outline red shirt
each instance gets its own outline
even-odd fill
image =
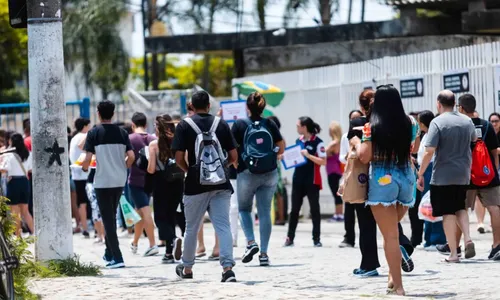
[[[29,152],[32,152],[32,143],[31,136],[28,137],[27,136],[24,140],[24,143]]]

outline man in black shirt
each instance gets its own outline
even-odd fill
[[[233,248],[229,217],[230,198],[233,190],[226,171],[226,182],[215,185],[200,185],[200,172],[196,165],[197,161],[195,152],[196,142],[198,134],[185,119],[177,125],[172,147],[178,166],[186,172],[184,196],[184,205],[186,221],[186,228],[182,264],[176,267],[176,274],[183,279],[193,278],[192,269],[194,264],[198,229],[200,228],[203,215],[208,211],[220,243],[220,263],[223,268],[222,282],[232,282],[236,281],[232,268],[235,264],[233,258]],[[218,118],[209,114],[210,104],[209,97],[206,92],[202,91],[193,94],[191,103],[195,113],[191,118],[195,125],[203,132],[208,132]],[[227,153],[226,167],[237,162],[236,142],[226,121],[219,120],[218,126],[214,131],[223,152]],[[186,164],[185,155],[186,150],[188,154],[188,161]]]
[[[467,193],[466,206],[474,210],[474,204],[477,196],[483,205],[490,213],[493,232],[493,242],[492,249],[488,258],[495,260],[500,260],[500,180],[498,172],[499,160],[497,153],[497,149],[499,146],[499,142],[495,134],[493,127],[487,121],[474,116],[476,105],[476,99],[470,93],[459,97],[459,112],[470,117],[475,126],[478,139],[481,138],[487,147],[495,175],[491,182],[486,186],[478,187],[471,183],[470,188]],[[458,229],[457,237],[457,241],[460,241],[461,231]],[[471,145],[473,150],[475,143]]]

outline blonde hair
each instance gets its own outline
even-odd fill
[[[332,121],[329,127],[329,134],[332,139],[333,140],[340,141],[342,136],[342,129],[339,122],[333,121]]]

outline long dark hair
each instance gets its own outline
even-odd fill
[[[302,117],[299,118],[299,119],[301,126],[305,126],[306,127],[308,132],[313,135],[318,134],[320,133],[321,129],[320,125],[314,122],[310,117],[304,116]]]
[[[174,157],[171,149],[171,145],[174,135],[175,129],[175,125],[172,118],[169,114],[163,114],[157,116],[155,120],[156,120],[156,124],[158,131],[158,137],[159,157],[160,161],[165,162],[169,159]]]
[[[412,124],[404,110],[400,95],[397,89],[390,85],[385,85],[378,88],[375,94],[375,98],[371,108],[370,119],[374,156],[378,156],[384,162],[384,166],[388,169],[395,165],[403,169],[408,167],[410,156],[410,150],[412,135]]]
[[[16,149],[15,153],[16,152],[20,157],[22,161],[26,161],[27,160],[29,156],[29,152],[24,143],[24,140],[21,134],[17,133],[15,133],[10,137],[11,143],[12,141],[11,147],[15,147]]]
[[[263,112],[266,106],[266,101],[265,99],[261,94],[257,92],[252,92],[247,98],[246,104],[252,116],[260,116]]]

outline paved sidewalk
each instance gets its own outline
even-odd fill
[[[97,277],[63,278],[32,281],[32,290],[46,299],[232,299],[236,297],[246,299],[384,299],[396,297],[385,295],[385,290],[388,270],[382,248],[382,238],[379,239],[379,256],[382,266],[379,278],[359,279],[351,275],[353,269],[359,266],[360,256],[359,249],[341,249],[337,247],[343,237],[343,224],[322,223],[322,236],[323,248],[314,248],[311,239],[311,226],[309,222],[299,224],[294,248],[281,248],[286,232],[286,227],[276,225],[273,229],[269,253],[272,265],[268,267],[259,267],[256,257],[248,264],[242,264],[240,258],[243,253],[244,236],[240,230],[239,245],[234,252],[238,262],[234,269],[239,283],[220,283],[221,270],[217,262],[210,262],[205,259],[198,261],[194,268],[195,279],[190,281],[180,281],[175,274],[175,264],[161,265],[161,255],[146,258],[139,255],[132,255],[128,249],[129,239],[121,237],[120,241],[127,268],[116,270],[103,270],[103,276]],[[410,299],[499,299],[500,271],[500,263],[486,260],[490,248],[491,234],[480,235],[474,231],[473,236],[476,243],[477,257],[459,264],[448,265],[441,262],[444,257],[435,252],[427,252],[418,248],[413,255],[416,267],[412,273],[404,274],[404,286]],[[79,236],[74,237],[74,248],[84,261],[94,262],[102,265],[103,245],[94,245],[91,240],[85,240]],[[213,245],[213,230],[211,224],[205,224],[205,238],[209,250]],[[143,252],[147,246],[142,239],[139,251]],[[409,223],[404,223],[405,231],[409,234]],[[475,225],[471,225],[471,229],[475,229]]]

